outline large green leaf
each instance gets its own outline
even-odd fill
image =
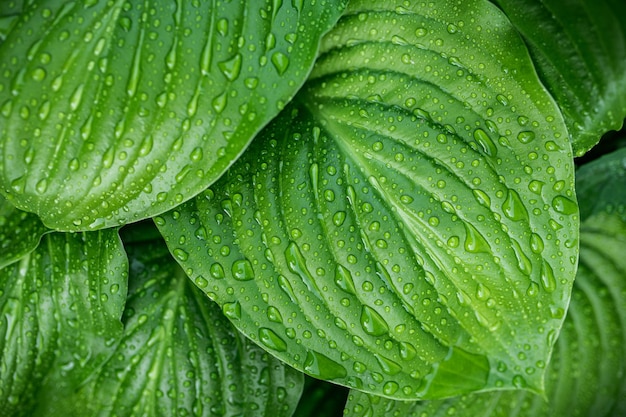
[[[303,83],[315,58],[320,36],[332,26],[343,8],[343,1],[266,1],[244,2],[218,1],[113,1],[63,2],[39,0],[27,6],[0,48],[0,190],[19,208],[37,213],[48,227],[64,230],[84,230],[122,224],[156,215],[192,197],[212,183],[240,154],[260,128],[275,116]]]
[[[517,386],[542,391],[544,370],[567,308],[577,259],[578,212],[573,189],[573,167],[570,143],[558,110],[537,79],[521,39],[499,10],[488,2],[416,3],[408,10],[401,2],[353,2],[346,14],[322,42],[322,52],[306,88],[216,185],[194,200],[156,219],[173,254],[198,286],[218,303],[239,329],[281,359],[315,377],[393,398],[437,398],[473,391]]]
[[[91,376],[89,381],[78,394],[67,398],[54,398],[42,410],[47,410],[49,416],[79,415],[84,416],[251,416],[288,417],[292,415],[302,391],[304,375],[285,366],[234,329],[215,304],[206,298],[189,280],[172,258],[162,241],[135,243],[127,247],[130,261],[129,294],[123,319],[125,327],[124,335],[118,340],[106,363]]]
[[[584,167],[578,171],[577,188],[582,207],[588,204],[590,208],[581,227],[580,264],[574,286],[570,308],[549,365],[545,399],[523,391],[507,391],[469,395],[444,401],[416,402],[393,401],[352,390],[344,415],[348,417],[366,416],[441,417],[452,415],[460,417],[510,417],[566,417],[577,416],[600,417],[616,417],[626,415],[626,259],[623,252],[626,244],[626,148]]]
[[[561,108],[572,137],[575,156],[581,156],[598,142],[603,134],[610,130],[619,130],[626,116],[626,21],[623,17],[624,0],[495,0],[524,36],[541,77]]]
[[[58,392],[71,393],[106,357],[107,346],[121,334],[122,324],[120,320],[126,295],[126,258],[116,231],[110,230],[85,234],[49,234],[44,237],[36,250],[0,270],[0,416],[18,416],[47,415],[32,412],[32,408],[42,403],[42,398],[53,388]]]
[[[36,215],[16,209],[12,204],[0,196],[0,268],[12,263],[36,248],[42,236],[49,231],[41,222]]]

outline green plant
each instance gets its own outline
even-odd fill
[[[158,2],[103,1],[67,2],[28,0],[0,4],[0,278],[0,416],[316,415],[320,408],[350,416],[437,416],[441,415],[618,416],[626,413],[626,193],[626,140],[620,129],[626,116],[626,24],[618,18],[622,0],[568,2],[527,0],[401,1],[186,1]]]

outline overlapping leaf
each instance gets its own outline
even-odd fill
[[[2,197],[0,195],[0,268],[10,264],[27,254],[36,248],[42,236],[49,231],[41,222],[37,216],[31,213],[25,212],[17,209]]]
[[[65,398],[57,398],[46,405],[49,415],[116,416],[164,416],[183,415],[206,416],[259,416],[288,417],[292,415],[302,391],[304,375],[284,365],[237,332],[217,307],[196,288],[172,259],[164,244],[157,240],[128,246],[130,264],[129,295],[123,319],[125,327],[124,334],[117,342],[108,359],[89,379],[79,394]]]
[[[568,417],[573,416],[606,417],[626,415],[626,297],[626,260],[624,253],[626,242],[626,148],[590,164],[585,166],[578,172],[577,187],[582,207],[590,208],[582,211],[580,265],[574,286],[571,304],[548,371],[546,399],[524,391],[507,391],[470,395],[444,401],[434,401],[421,403],[393,401],[352,390],[344,415],[348,417],[366,416],[435,417],[454,415],[461,417],[507,417],[513,415],[521,417]]]
[[[273,118],[304,82],[317,51],[320,36],[332,26],[340,14],[344,2],[263,1],[259,2],[199,1],[100,1],[80,2],[34,1],[27,5],[0,48],[0,191],[21,209],[37,213],[48,227],[64,230],[83,230],[123,224],[155,215],[189,199],[212,183],[240,154],[260,128]]]
[[[467,392],[516,386],[540,391],[546,364],[567,308],[577,259],[578,212],[573,189],[573,167],[570,143],[560,113],[535,76],[523,43],[505,17],[489,2],[417,3],[408,8],[402,2],[355,2],[322,43],[322,53],[302,94],[260,137],[246,155],[216,185],[192,201],[156,220],[171,250],[195,283],[218,303],[239,329],[283,360],[313,376],[393,398],[439,398]]]
[[[626,116],[626,22],[623,18],[624,4],[623,0],[493,0],[504,10],[508,17],[524,36],[541,77],[561,108],[572,137],[575,156],[580,156],[596,144],[604,133],[610,130],[619,130]]]
[[[0,390],[0,416],[31,416],[33,407],[47,403],[42,399],[52,389],[66,394],[73,391],[90,372],[105,359],[107,346],[121,334],[122,326],[120,319],[126,294],[126,258],[115,230],[85,234],[47,234],[36,249],[15,262],[0,269]]]

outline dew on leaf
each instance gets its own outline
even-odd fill
[[[242,314],[241,310],[241,306],[239,302],[235,301],[236,302],[227,302],[223,304],[222,309],[223,312],[226,317],[237,320],[241,319]]]

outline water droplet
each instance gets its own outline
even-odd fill
[[[217,263],[213,263],[210,267],[210,273],[213,278],[218,279],[222,279],[225,277],[225,273],[224,269],[221,264]]]
[[[489,244],[479,231],[472,225],[468,223],[464,223],[466,232],[466,238],[464,244],[465,250],[472,253],[480,253],[478,252],[491,253],[491,248]]]
[[[348,293],[356,295],[356,288],[350,271],[338,263],[335,272],[335,277],[334,279],[337,286]]]
[[[535,133],[531,131],[521,131],[517,136],[517,138],[521,143],[526,144],[532,142],[535,138]]]
[[[478,189],[474,189],[473,192],[474,196],[478,202],[480,204],[488,208],[490,207],[491,201],[489,196],[483,191]]]
[[[284,54],[280,52],[276,52],[272,54],[271,61],[274,66],[276,69],[279,75],[283,75],[286,71],[288,67],[289,63],[289,58]]]
[[[283,339],[279,336],[272,330],[268,328],[260,328],[258,334],[259,332],[259,340],[267,347],[276,351],[283,352],[287,350],[287,345]]]
[[[44,194],[47,190],[48,185],[48,181],[47,178],[44,178],[37,182],[36,187],[35,187],[37,192],[40,194]]]
[[[228,60],[218,63],[218,67],[224,75],[229,81],[233,81],[237,79],[239,75],[241,70],[242,60],[242,54],[238,53]]]
[[[394,361],[383,356],[379,354],[375,353],[374,355],[383,371],[384,372],[389,375],[396,375],[402,371],[402,366]]]
[[[517,241],[513,239],[511,239],[512,246],[514,253],[516,257],[518,269],[523,273],[527,275],[530,275],[532,271],[532,263],[524,253],[521,247]]]
[[[540,181],[536,180],[532,180],[529,184],[528,187],[530,191],[538,195],[541,195],[542,190],[544,183]]]
[[[392,395],[396,393],[399,388],[399,384],[394,381],[389,381],[384,384],[383,389],[383,393],[387,395]]]
[[[545,291],[549,292],[549,293],[553,292],[556,288],[556,281],[552,267],[543,259],[541,271],[541,283]]]
[[[526,291],[526,294],[531,297],[532,297],[536,296],[539,292],[539,286],[537,283],[533,282],[531,282],[528,287]]]
[[[413,359],[417,356],[417,351],[415,347],[409,343],[405,342],[400,342],[399,346],[399,350],[400,356],[403,360],[405,360],[409,361]]]
[[[240,281],[244,281],[253,280],[255,277],[253,268],[251,262],[246,259],[238,260],[233,262],[231,270],[234,278]]]
[[[347,370],[340,364],[320,353],[309,351],[307,354],[304,364],[304,370],[310,375],[316,378],[330,380],[332,379],[343,378],[347,376]]]
[[[247,78],[244,80],[244,84],[247,88],[251,89],[255,89],[258,85],[259,81],[257,77],[249,77],[251,78]]]
[[[269,306],[267,312],[267,316],[270,321],[278,323],[282,323],[283,321],[282,315],[278,309],[272,306]]]
[[[363,328],[365,332],[373,336],[382,336],[389,333],[389,328],[387,324],[381,315],[371,307],[364,305],[362,307],[360,321]]]
[[[544,249],[544,243],[542,239],[538,234],[532,233],[530,239],[530,246],[532,251],[536,254],[540,254]]]
[[[185,250],[178,248],[177,248],[173,250],[174,257],[175,256],[179,261],[183,262],[189,259],[189,255]]]
[[[442,361],[435,365],[430,381],[426,381],[426,385],[422,391],[434,397],[439,398],[456,396],[469,391],[474,391],[482,389],[486,385],[490,371],[490,365],[488,359],[484,356],[470,353],[460,348],[454,346],[449,349],[448,354]],[[452,379],[455,384],[449,384]]]
[[[31,75],[33,80],[39,82],[43,81],[45,78],[47,74],[45,70],[42,68],[36,68],[32,73]]]
[[[240,304],[237,300],[236,302],[230,303],[224,303],[222,310],[225,316],[231,319],[233,319],[237,320],[241,319],[241,306]]]
[[[227,104],[227,94],[228,93],[224,92],[223,93],[215,97],[212,101],[212,106],[216,113],[220,114],[223,111]]]
[[[474,131],[474,139],[479,143],[482,148],[484,153],[489,156],[495,156],[497,153],[497,148],[493,142],[484,130],[479,128]]]
[[[577,204],[573,201],[563,196],[557,196],[553,199],[552,204],[554,210],[562,214],[570,215],[578,212],[578,208]]]
[[[509,189],[508,191],[506,200],[503,202],[502,207],[504,214],[510,219],[514,221],[528,220],[528,213],[520,198],[519,194],[515,190]]]

